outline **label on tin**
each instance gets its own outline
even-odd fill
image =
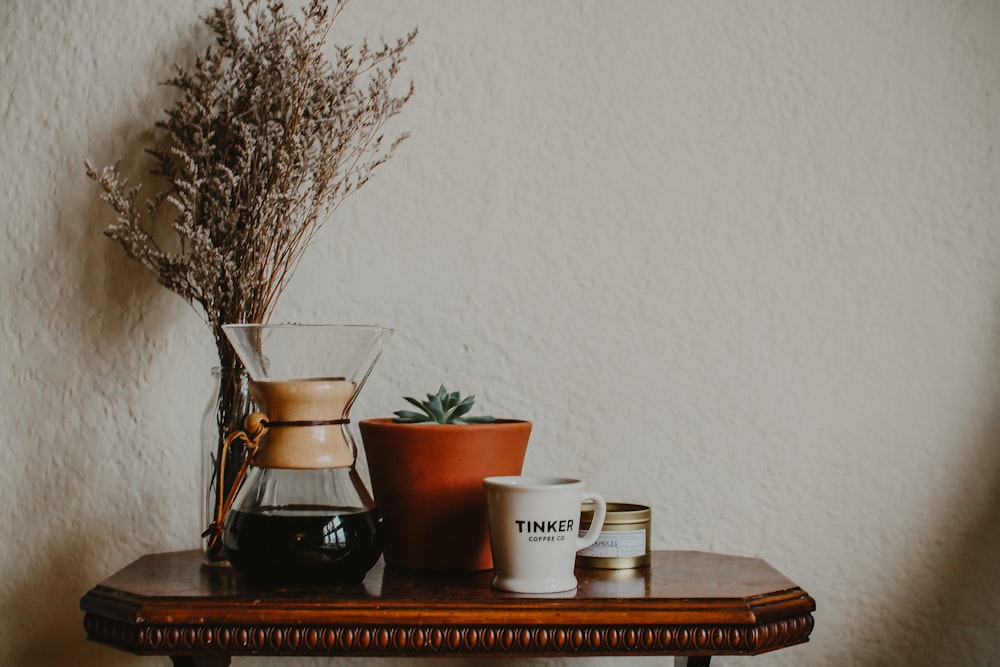
[[[591,546],[578,552],[581,556],[614,558],[621,557],[638,557],[646,554],[646,531],[642,530],[630,531],[601,532],[596,542]],[[587,532],[583,530],[579,533],[581,537]]]

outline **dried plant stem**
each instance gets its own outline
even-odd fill
[[[147,149],[154,161],[152,173],[165,180],[167,187],[139,203],[140,186],[131,186],[116,163],[99,170],[86,163],[87,175],[101,186],[101,197],[115,211],[115,221],[103,231],[163,284],[197,308],[213,333],[222,371],[243,371],[221,328],[226,323],[267,323],[279,298],[317,232],[347,196],[362,187],[408,135],[404,134],[387,143],[382,135],[387,122],[401,110],[413,93],[412,83],[400,96],[392,91],[406,49],[414,42],[416,31],[373,50],[366,41],[355,47],[326,47],[333,24],[349,0],[310,1],[297,17],[278,2],[239,0],[239,8],[230,0],[205,18],[216,39],[188,68],[178,67],[166,84],[177,91],[178,99],[157,124],[165,141]],[[221,426],[228,406],[220,405]],[[223,386],[222,397],[234,389]]]

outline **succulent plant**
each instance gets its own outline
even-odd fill
[[[404,399],[421,410],[421,413],[408,410],[400,410],[393,413],[396,417],[393,421],[397,423],[409,423],[413,424],[422,423],[455,424],[488,423],[496,421],[494,417],[486,415],[478,416],[466,416],[476,402],[473,394],[462,399],[459,392],[448,392],[442,384],[435,394],[427,393],[427,401],[421,401],[404,395]]]

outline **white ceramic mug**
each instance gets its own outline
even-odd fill
[[[554,477],[504,476],[485,478],[484,485],[486,492],[492,554],[494,563],[493,588],[524,593],[553,593],[576,589],[577,581],[573,573],[576,552],[593,544],[601,533],[606,512],[606,502],[600,494],[586,491],[581,480]],[[594,502],[594,516],[589,530],[583,537],[579,537],[581,505],[585,501]]]

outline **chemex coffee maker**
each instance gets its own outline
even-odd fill
[[[250,393],[259,411],[247,416],[244,430],[229,435],[224,453],[238,442],[249,452],[234,486],[220,506],[216,520],[207,532],[211,539],[221,539],[230,564],[252,583],[268,586],[345,585],[360,583],[379,558],[382,550],[381,522],[372,499],[356,471],[357,445],[350,428],[349,411],[380,355],[383,342],[393,332],[383,327],[352,325],[229,324],[222,328],[250,376]]]

